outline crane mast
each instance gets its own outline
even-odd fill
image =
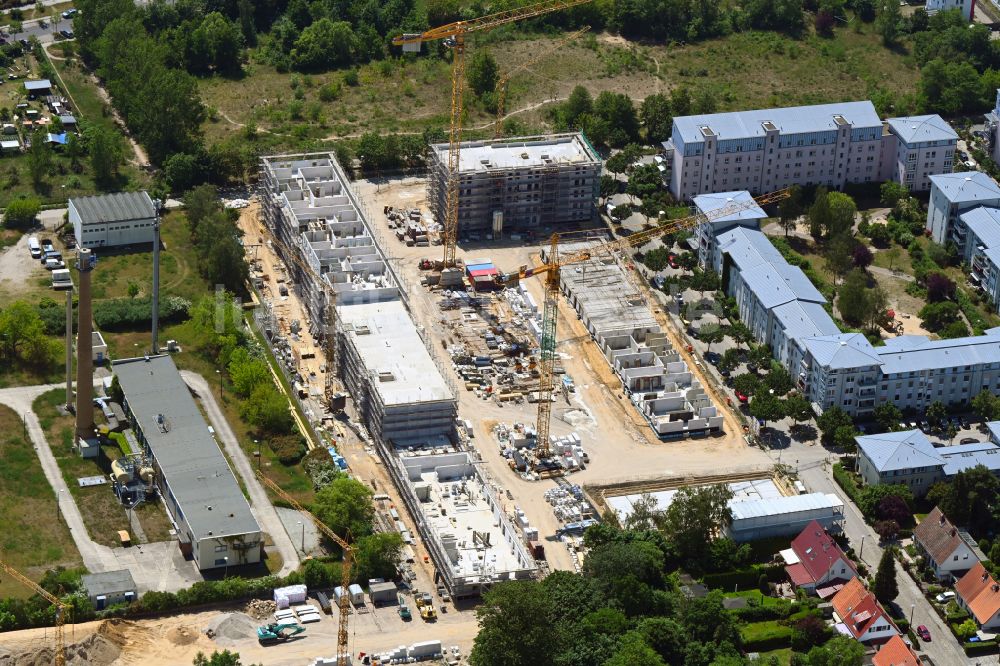
[[[55,630],[56,648],[54,664],[58,666],[66,666],[64,624],[70,607],[58,598],[4,562],[0,561],[0,569],[56,607],[56,618]]]
[[[399,46],[415,45],[430,41],[441,40],[452,50],[451,87],[451,108],[449,134],[449,145],[445,219],[443,226],[443,268],[453,268],[456,262],[458,223],[458,187],[462,125],[466,43],[465,38],[469,33],[489,30],[501,26],[590,2],[592,0],[545,0],[527,6],[495,13],[466,21],[459,21],[434,28],[419,34],[405,34],[393,39],[393,44]]]

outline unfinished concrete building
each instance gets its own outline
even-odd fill
[[[622,269],[612,258],[594,259],[564,267],[561,272],[562,291],[579,316],[621,381],[633,403],[661,439],[668,439],[709,434],[723,428],[723,418],[678,352],[673,348],[653,316],[641,294]],[[567,244],[560,249],[569,253],[585,246]]]
[[[461,143],[459,170],[459,238],[484,235],[501,238],[504,233],[584,223],[595,219],[602,165],[600,157],[582,133],[468,142]],[[443,224],[446,212],[449,143],[431,145],[428,200],[437,221]]]

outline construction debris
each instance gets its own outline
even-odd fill
[[[235,646],[241,641],[256,637],[256,622],[250,617],[243,613],[223,613],[214,617],[209,623],[205,630],[205,634],[223,646]]]
[[[269,618],[277,609],[277,605],[274,601],[266,600],[252,599],[247,605],[245,609],[246,614],[256,620],[263,620]]]

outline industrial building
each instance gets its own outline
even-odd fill
[[[157,207],[146,191],[139,191],[70,198],[68,202],[68,221],[73,227],[77,246],[94,249],[154,243],[154,227],[157,217]]]
[[[484,234],[499,238],[504,233],[558,226],[576,225],[595,219],[602,166],[601,158],[583,134],[577,133],[466,142],[461,143],[458,173],[458,226],[460,238],[467,233]],[[448,163],[449,143],[430,145],[430,176],[428,186],[428,200],[436,220],[443,224],[446,215],[449,172]]]
[[[192,557],[201,570],[257,563],[261,561],[264,543],[260,528],[227,461],[170,356],[160,355],[114,361],[112,368],[124,395],[122,405],[151,468],[153,482],[162,496],[183,553]]]
[[[665,439],[707,434],[720,431],[723,426],[723,417],[661,329],[644,298],[619,265],[611,258],[596,258],[565,267],[561,272],[561,289],[609,363],[621,380],[626,393],[658,437]],[[562,247],[563,252],[572,252],[586,245],[567,244]]]
[[[951,172],[958,135],[937,115],[881,120],[870,100],[831,104],[675,117],[671,138],[663,144],[665,159],[672,163],[669,191],[679,200],[690,200],[699,195],[727,191],[769,192],[795,185],[820,185],[841,190],[845,185],[895,180],[915,191],[929,189],[929,175]]]
[[[137,588],[129,569],[122,569],[91,574],[85,574],[81,576],[81,584],[95,610],[102,610],[117,604],[129,604],[137,599]]]

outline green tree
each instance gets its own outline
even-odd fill
[[[488,49],[476,49],[466,67],[466,74],[468,85],[475,94],[481,96],[495,91],[499,78],[499,66]]]
[[[814,201],[807,214],[811,236],[818,241],[822,237],[824,230],[829,229],[832,217],[828,199],[828,193],[826,188],[821,187],[816,190]]]
[[[328,18],[321,18],[302,30],[290,54],[291,63],[294,68],[303,71],[317,71],[351,64],[356,47],[356,38],[350,23],[343,21],[334,22]]]
[[[975,396],[971,402],[973,408],[981,420],[986,421],[995,420],[1000,413],[1000,399],[988,390],[985,389]]]
[[[988,534],[994,530],[997,521],[1000,517],[1000,481],[983,464],[955,474],[946,485],[944,494],[940,497],[938,505],[955,524],[964,525],[976,536]]]
[[[199,274],[212,283],[223,285],[226,290],[236,293],[246,294],[249,277],[249,270],[244,258],[243,246],[240,241],[238,229],[225,212],[220,210],[199,223],[191,236],[197,241],[196,250]]]
[[[639,136],[639,121],[632,101],[626,94],[603,91],[595,98],[593,106],[593,115],[607,123],[611,127],[607,140],[608,145],[615,147],[620,147],[637,140]]]
[[[678,491],[663,517],[663,528],[666,534],[671,535],[679,557],[686,566],[696,571],[704,566],[706,553],[720,525],[728,524],[733,517],[728,503],[732,498],[732,491],[725,485],[685,487]]]
[[[660,93],[655,93],[646,97],[640,106],[639,115],[640,120],[645,130],[647,143],[656,145],[670,138],[672,131],[673,117],[671,109],[670,99],[665,95]]]
[[[894,180],[890,180],[883,183],[880,187],[880,201],[882,205],[890,208],[894,208],[898,204],[900,200],[909,196],[909,190],[902,184]]]
[[[81,171],[81,159],[84,153],[84,148],[79,137],[76,133],[70,133],[67,138],[67,141],[63,149],[64,154],[70,161],[71,169],[76,172]]]
[[[809,615],[795,623],[791,639],[791,645],[796,652],[805,652],[813,647],[825,644],[832,636],[832,629],[816,616]]]
[[[635,631],[630,631],[621,637],[618,649],[614,656],[604,662],[604,666],[667,666],[662,658],[644,639],[642,633]]]
[[[898,4],[890,1],[884,1],[878,5],[876,12],[876,29],[882,38],[883,44],[887,47],[891,47],[895,45],[899,37],[902,20],[900,8]]]
[[[41,207],[41,202],[36,197],[19,197],[9,202],[3,216],[3,223],[7,228],[24,230],[34,227],[37,222],[37,216]]]
[[[855,268],[848,273],[837,294],[837,308],[844,321],[856,325],[863,323],[869,318],[868,278],[864,271]]]
[[[750,403],[750,414],[766,423],[770,421],[775,421],[779,420],[785,416],[784,407],[783,403],[780,399],[768,392],[761,392],[754,396]]]
[[[192,662],[194,666],[243,666],[239,653],[226,650],[221,652],[215,651],[208,657],[199,651]],[[251,664],[246,666],[255,666]]]
[[[963,642],[976,635],[978,631],[978,627],[974,621],[970,618],[961,623],[955,628],[956,636]]]
[[[293,427],[293,421],[289,411],[290,407],[286,398],[271,384],[263,384],[257,386],[243,402],[240,407],[240,416],[256,427],[273,434],[286,434],[291,432]]]
[[[793,387],[793,383],[789,372],[782,366],[774,361],[770,371],[765,378],[765,383],[775,396],[785,396]],[[770,353],[770,350],[764,345],[760,345],[758,349],[762,348]]]
[[[334,578],[333,573],[327,564],[316,559],[310,559],[305,562],[303,569],[303,579],[308,588],[312,589],[327,588],[334,584],[339,584],[338,580]]]
[[[134,299],[140,293],[140,289],[139,284],[132,280],[128,280],[127,292],[130,299]]]
[[[811,403],[805,398],[799,395],[792,395],[785,400],[784,405],[784,410],[787,416],[791,418],[797,423],[801,423],[807,421],[813,417],[813,413]]]
[[[823,645],[812,648],[807,655],[806,660],[807,666],[863,666],[865,653],[865,646],[850,637],[837,635]]]
[[[27,161],[34,189],[37,191],[42,187],[46,176],[50,174],[52,161],[52,150],[46,139],[46,133],[41,130],[36,130],[31,138],[31,144],[27,152]]]
[[[270,369],[264,360],[250,356],[245,348],[238,348],[232,353],[227,369],[235,392],[242,397],[249,397],[258,386],[272,383]]]
[[[886,402],[876,407],[873,413],[874,418],[879,425],[883,432],[890,432],[896,429],[898,424],[902,418],[902,411],[892,403]]]
[[[828,269],[833,273],[835,279],[835,283],[850,271],[853,264],[852,256],[854,245],[853,239],[844,232],[830,239],[827,245],[825,256]]]
[[[123,160],[123,145],[120,135],[108,129],[104,126],[95,123],[86,125],[83,135],[89,155],[91,168],[94,174],[95,184],[102,189],[108,189],[117,185],[118,179],[118,169]]]
[[[220,72],[232,73],[241,70],[240,55],[244,42],[244,36],[239,25],[229,20],[219,12],[209,12],[190,36],[191,48],[188,70],[205,70],[212,68]]]
[[[706,350],[706,354],[710,353],[711,347],[714,344],[720,342],[724,339],[724,334],[721,328],[717,325],[706,325],[698,332],[698,337],[701,341],[705,342],[707,346]]]
[[[851,416],[838,407],[834,406],[824,411],[817,419],[817,425],[821,432],[824,442],[829,443],[833,443],[834,435],[838,428],[844,427],[853,428],[854,422]]]
[[[929,423],[931,426],[936,428],[940,426],[947,415],[947,407],[940,401],[935,401],[928,406],[925,413]]]
[[[375,578],[392,579],[396,574],[398,565],[401,560],[403,545],[402,537],[396,532],[382,532],[363,537],[356,541],[354,555],[359,579],[364,580]]]
[[[886,548],[883,551],[872,586],[872,591],[878,600],[884,604],[891,602],[897,597],[899,592],[896,579],[895,560],[892,548]]]
[[[736,321],[730,327],[729,332],[731,337],[733,338],[737,345],[737,349],[739,349],[741,345],[749,343],[753,338],[753,334],[747,326],[742,322]]]
[[[343,538],[348,539],[359,539],[371,534],[375,511],[372,501],[373,493],[366,485],[354,479],[344,476],[339,476],[330,484],[317,492],[311,509],[320,520]]]
[[[841,192],[829,192],[826,197],[830,215],[826,229],[827,236],[836,237],[843,234],[848,234],[852,232],[857,212],[856,204],[850,196]]]
[[[780,226],[784,229],[786,238],[790,231],[794,230],[799,217],[803,214],[803,207],[801,199],[801,189],[797,186],[793,186],[790,191],[790,196],[783,200],[779,204],[779,220]]]
[[[756,374],[750,373],[743,373],[732,378],[732,386],[735,391],[745,396],[750,396],[755,394],[761,388],[761,380]]]
[[[565,642],[553,622],[556,612],[555,604],[543,585],[530,581],[510,581],[496,585],[483,595],[483,601],[476,610],[479,627],[469,658],[471,666],[534,666],[540,663],[555,663],[562,652],[562,647]]]
[[[960,309],[955,302],[945,301],[946,302],[929,303],[923,306],[918,314],[926,328],[931,331],[940,331],[953,322],[958,321],[961,315]]]
[[[592,113],[593,107],[593,101],[589,92],[583,85],[577,85],[571,92],[567,100],[561,107],[561,120],[563,124],[567,129],[580,127],[578,123],[581,117],[588,116]]]
[[[618,192],[619,188],[617,180],[610,176],[606,175],[602,175],[600,181],[600,197],[602,205],[606,204],[609,197]]]
[[[45,337],[44,325],[36,308],[24,301],[15,301],[0,311],[0,352],[5,360],[9,362],[13,360],[26,349]]]

